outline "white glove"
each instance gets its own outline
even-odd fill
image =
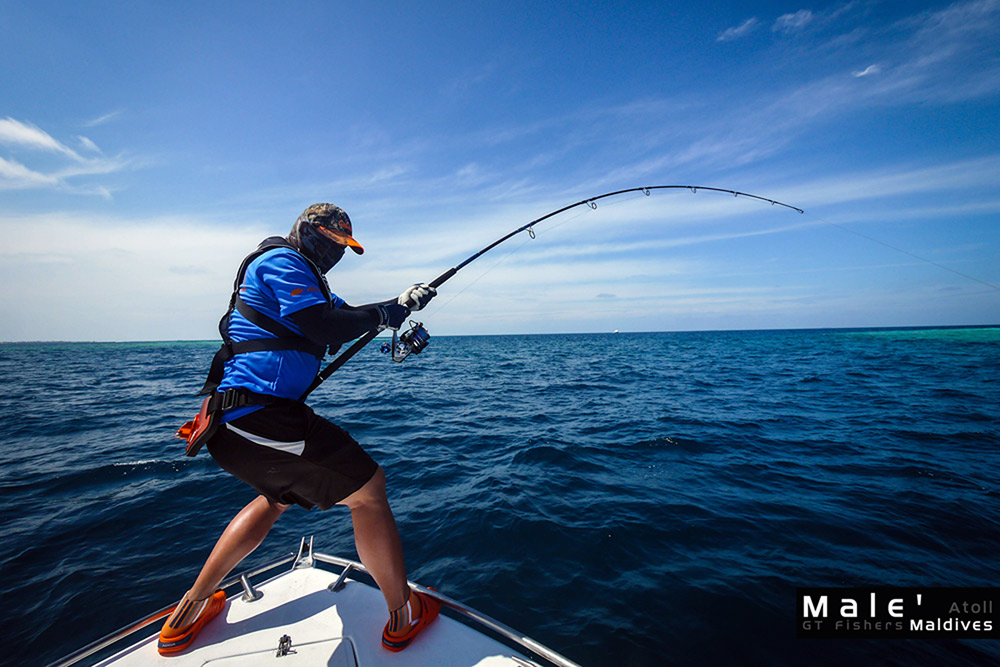
[[[418,311],[425,307],[436,294],[436,289],[425,283],[413,285],[403,292],[398,298],[397,303],[402,306],[409,308],[412,311]]]

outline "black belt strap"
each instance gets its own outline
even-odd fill
[[[243,388],[234,388],[221,392],[214,392],[209,400],[208,413],[255,405],[272,405],[282,403],[291,403],[296,402],[291,399],[256,393]]]

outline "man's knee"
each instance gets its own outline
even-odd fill
[[[386,490],[386,484],[385,475],[383,470],[380,465],[371,479],[367,482],[361,488],[350,495],[339,503],[352,508],[368,505],[387,503]]]
[[[246,507],[248,508],[254,507],[258,512],[262,510],[270,514],[277,515],[279,516],[290,507],[290,505],[278,503],[269,499],[265,495],[260,495]]]

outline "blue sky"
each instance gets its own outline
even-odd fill
[[[333,289],[353,304],[388,298],[414,282],[430,280],[507,231],[568,203],[616,189],[659,184],[693,184],[745,191],[791,203],[807,214],[724,195],[677,191],[603,201],[596,211],[582,207],[539,226],[536,240],[520,235],[470,265],[447,284],[422,317],[433,334],[452,334],[969,324],[1000,323],[1000,46],[1000,0],[952,2],[558,3],[167,3],[0,2],[0,340],[137,340],[214,338],[238,262],[263,236],[285,233],[302,208],[329,200],[348,210],[367,254],[348,257],[329,274]]]

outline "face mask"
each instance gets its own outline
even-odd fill
[[[311,260],[315,263],[322,273],[326,273],[341,260],[347,247],[338,243],[327,237],[310,224],[302,224],[298,226],[297,234],[301,251]]]

